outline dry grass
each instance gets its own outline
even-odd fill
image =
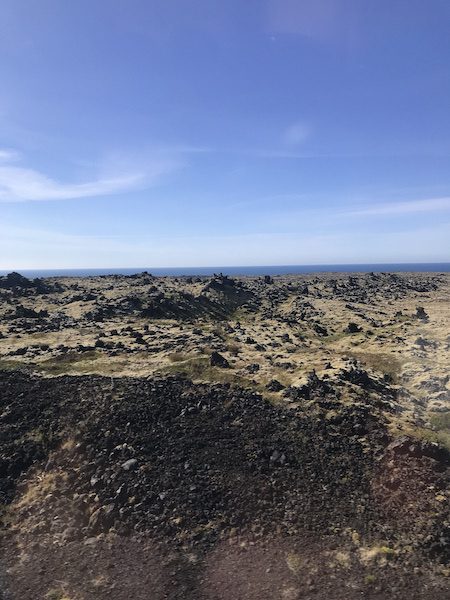
[[[74,600],[73,597],[70,597],[63,587],[61,588],[53,588],[46,593],[45,598],[47,600]]]
[[[213,336],[217,337],[223,341],[227,338],[226,334],[222,326],[218,325],[213,326],[210,331]]]
[[[386,353],[358,352],[351,351],[347,353],[350,356],[361,362],[365,366],[380,373],[390,375],[395,383],[397,381],[402,369],[402,361],[390,354]]]
[[[46,373],[50,375],[61,375],[67,373],[87,373],[93,371],[93,362],[102,357],[101,353],[94,350],[80,354],[76,352],[70,352],[56,358],[51,358],[39,363],[38,368]]]
[[[187,361],[189,359],[189,355],[186,353],[180,352],[176,352],[174,353],[168,354],[167,358],[171,363],[175,363]]]
[[[30,482],[26,489],[14,503],[14,507],[17,509],[21,509],[34,504],[39,503],[50,493],[54,492],[58,484],[58,479],[65,476],[65,474],[56,472],[42,472],[36,474],[35,478]]]
[[[15,370],[19,369],[23,369],[25,365],[27,364],[22,361],[18,361],[9,359],[0,359],[0,370],[7,371]]]
[[[436,443],[445,448],[450,452],[450,431],[435,431],[428,429],[420,427],[414,427],[407,431],[407,433],[419,440],[424,440]]]
[[[161,369],[161,373],[172,375],[182,375],[194,381],[228,383],[245,387],[253,387],[252,383],[246,378],[239,375],[232,369],[223,369],[210,366],[209,357],[197,357],[182,361],[178,361],[173,364]]]
[[[226,348],[227,350],[232,356],[237,357],[241,351],[241,345],[235,342],[231,342],[227,344]]]
[[[433,427],[438,431],[442,431],[450,433],[450,411],[446,411],[448,412],[436,413],[432,414],[430,418],[430,422]]]
[[[353,339],[357,334],[350,334],[342,332],[336,332],[320,338],[321,343],[325,345],[325,346],[330,345],[335,342],[338,342],[345,338],[349,338]],[[317,333],[306,330],[302,334],[305,340],[309,339],[316,340],[317,338]]]

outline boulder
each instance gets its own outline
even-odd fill
[[[350,322],[347,326],[344,331],[346,333],[355,334],[353,333],[358,333],[362,331],[362,329],[360,326],[353,322]]]
[[[229,364],[228,360],[219,353],[217,352],[212,352],[211,356],[210,357],[210,365],[216,367],[225,368],[229,368]]]

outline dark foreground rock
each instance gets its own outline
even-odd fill
[[[114,547],[126,546],[125,539],[150,539],[163,563],[151,566],[167,578],[174,551],[183,574],[176,592],[154,593],[154,597],[189,598],[243,598],[302,597],[281,595],[285,580],[279,582],[278,596],[270,587],[253,596],[238,590],[222,596],[219,582],[228,568],[239,566],[238,556],[223,558],[223,547],[262,548],[272,539],[284,561],[299,540],[310,539],[315,553],[335,551],[350,532],[364,543],[391,548],[411,547],[408,553],[398,550],[395,577],[402,590],[391,589],[390,598],[428,598],[424,583],[406,577],[431,559],[438,564],[449,556],[444,524],[448,521],[448,508],[442,500],[448,483],[448,455],[431,452],[425,444],[412,453],[413,442],[390,445],[382,416],[334,401],[323,409],[312,404],[293,410],[273,406],[257,394],[223,385],[194,384],[183,379],[115,379],[92,376],[45,379],[17,373],[0,373],[0,491],[4,504],[10,506],[3,526],[7,540],[18,535],[30,552],[47,552],[55,562],[55,547],[70,545],[65,555],[112,538]],[[383,588],[365,580],[361,565],[355,567],[366,598],[383,598]],[[408,510],[399,518],[398,506],[410,506],[415,497],[411,482],[420,483],[421,500],[408,520]],[[318,585],[323,598],[334,598],[329,572]],[[225,565],[208,577],[208,563],[216,552]],[[343,598],[361,598],[361,588],[339,590]],[[180,565],[194,551],[201,567]],[[384,578],[378,563],[368,575]],[[97,597],[126,598],[126,593],[108,596],[97,590]],[[7,560],[13,561],[14,553],[6,541]],[[174,569],[170,586],[176,584],[179,571]],[[323,399],[331,391],[322,386]],[[288,569],[301,570],[301,564]]]

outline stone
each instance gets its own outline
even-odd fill
[[[222,368],[229,368],[229,363],[227,359],[217,352],[212,352],[211,356],[210,357],[210,365]]]
[[[273,379],[266,385],[266,389],[269,391],[276,392],[280,391],[286,387],[282,384],[282,383],[275,379]]]
[[[104,531],[108,531],[114,522],[114,517],[115,507],[112,503],[108,505],[102,506],[93,512],[89,519],[88,528],[95,533],[99,533]]]
[[[122,469],[126,471],[130,471],[136,469],[138,464],[138,460],[133,458],[126,461],[121,465]]]
[[[427,321],[429,318],[428,314],[425,311],[423,307],[419,306],[416,309],[416,318],[423,321]]]
[[[347,326],[344,331],[346,333],[355,334],[353,333],[358,333],[362,331],[362,329],[360,326],[353,322],[350,322]]]

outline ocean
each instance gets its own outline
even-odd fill
[[[318,265],[288,265],[254,266],[229,266],[203,267],[137,268],[57,269],[16,269],[23,275],[29,278],[44,277],[86,277],[104,275],[132,275],[146,271],[157,276],[209,276],[215,273],[221,273],[231,276],[250,276],[300,274],[331,272],[340,273],[389,272],[450,272],[450,262],[443,263],[391,263],[369,264],[340,264]],[[0,275],[5,275],[12,270],[0,270]]]

